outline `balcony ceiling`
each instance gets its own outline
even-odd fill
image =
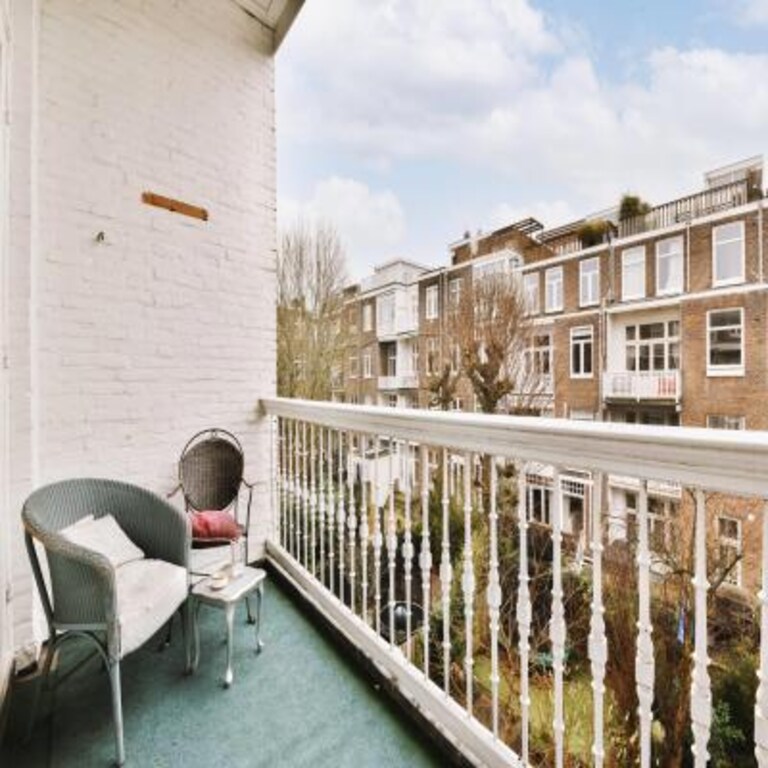
[[[275,32],[275,50],[279,47],[303,4],[305,0],[235,0],[241,7]]]

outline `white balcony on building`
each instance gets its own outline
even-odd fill
[[[378,389],[383,390],[414,389],[418,388],[418,377],[416,373],[406,372],[405,373],[391,376],[382,376],[378,377]]]
[[[604,372],[603,377],[603,397],[607,400],[655,401],[675,402],[679,401],[681,393],[681,371],[623,372]]]
[[[606,369],[602,378],[602,396],[605,401],[626,402],[642,402],[677,405],[682,397],[682,384],[680,366],[682,342],[678,306],[642,310],[632,306],[609,314],[606,332]]]

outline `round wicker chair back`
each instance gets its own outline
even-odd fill
[[[234,436],[224,430],[208,430],[195,436],[186,446],[179,463],[179,479],[187,507],[196,510],[220,510],[229,508],[237,499],[243,478],[244,458],[241,446]]]

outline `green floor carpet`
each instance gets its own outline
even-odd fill
[[[222,611],[204,607],[201,611],[201,660],[196,676],[183,677],[183,650],[179,631],[170,649],[159,654],[155,640],[123,662],[123,695],[127,765],[139,768],[219,768],[326,768],[383,768],[440,766],[446,763],[365,677],[359,674],[273,583],[267,583],[262,654],[255,656],[253,627],[246,625],[243,607],[236,621],[235,683],[228,691],[217,684],[225,667],[224,618]],[[77,668],[85,648],[74,641],[64,645],[60,667],[62,673],[75,669],[57,688],[51,718],[42,712],[28,746],[8,745],[0,755],[2,768],[74,768],[109,766],[114,757],[113,737],[108,679],[94,659]],[[12,733],[23,722],[24,695],[12,701]]]

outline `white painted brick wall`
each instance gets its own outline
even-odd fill
[[[254,414],[258,398],[275,392],[275,169],[272,34],[229,0],[119,0],[42,0],[39,45],[38,217],[34,312],[36,362],[32,408],[39,422],[37,483],[83,475],[122,478],[164,493],[175,485],[176,460],[188,436],[207,426],[227,427],[241,437],[246,453],[246,476],[260,484],[254,503],[254,540],[262,542],[270,531],[268,427]],[[210,220],[204,223],[141,204],[146,189],[208,208]],[[18,644],[27,633],[26,616],[16,616]]]

